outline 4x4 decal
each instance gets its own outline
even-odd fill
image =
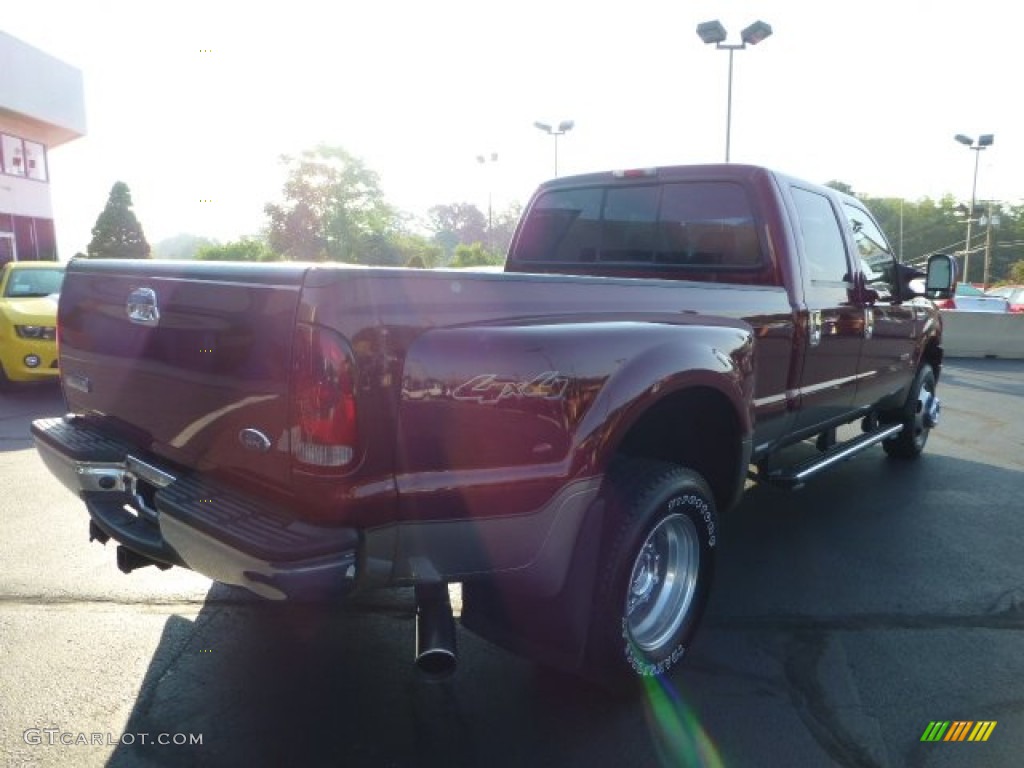
[[[522,382],[500,377],[495,374],[482,374],[475,377],[454,389],[451,395],[453,399],[463,401],[475,401],[482,404],[491,404],[512,398],[558,399],[563,396],[570,380],[556,371],[548,371],[538,375],[531,380]]]

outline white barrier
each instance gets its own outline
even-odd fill
[[[942,311],[943,329],[943,346],[946,356],[977,358],[992,357],[1018,359],[1024,359],[1024,314],[960,311]]]

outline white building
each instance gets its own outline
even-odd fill
[[[51,201],[48,150],[86,134],[86,128],[82,74],[79,70],[5,33],[0,30],[0,265],[11,260],[51,260],[57,258],[56,236]]]

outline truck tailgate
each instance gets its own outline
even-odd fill
[[[295,317],[306,267],[273,265],[74,260],[68,265],[59,311],[59,342],[65,394],[70,410],[104,426],[136,446],[182,466],[206,470],[235,472],[258,478],[263,483],[286,486],[289,472],[288,417],[288,385]]]

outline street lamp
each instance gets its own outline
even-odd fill
[[[749,45],[755,45],[761,42],[771,35],[773,31],[771,26],[767,23],[759,20],[750,25],[741,32],[742,44],[725,44],[727,33],[720,21],[714,20],[699,24],[696,31],[698,35],[705,44],[714,44],[717,49],[729,51],[727,113],[725,162],[730,162],[731,126],[732,97],[733,63],[733,53],[737,50],[743,50]]]
[[[562,120],[556,128],[548,124],[538,121],[534,122],[534,126],[554,137],[554,176],[558,177],[558,137],[563,135],[574,127],[574,120]]]
[[[492,250],[493,246],[492,239],[492,181],[492,175],[488,173],[488,227],[487,232],[488,246],[488,250]],[[498,158],[497,152],[493,152],[488,155],[477,155],[476,159],[481,166],[485,166],[489,163],[493,164],[497,162]]]
[[[972,186],[971,201],[967,219],[967,230],[964,253],[964,282],[969,283],[968,274],[972,223],[976,201],[976,192],[978,169],[978,163],[981,151],[992,145],[994,141],[994,134],[980,134],[976,142],[974,138],[961,134],[956,134],[955,140],[976,152]]]

